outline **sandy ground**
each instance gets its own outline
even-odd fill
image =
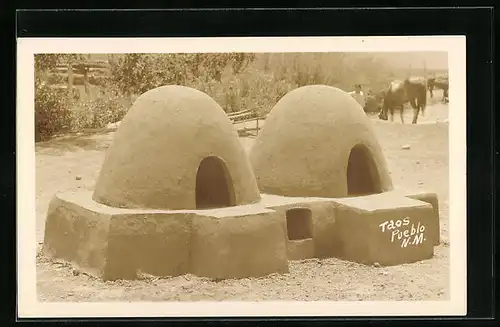
[[[334,259],[291,261],[289,274],[217,282],[191,275],[168,278],[144,276],[141,280],[105,282],[81,273],[66,263],[37,255],[37,294],[40,301],[121,301],[212,300],[419,300],[449,300],[448,191],[448,134],[447,105],[436,104],[427,108],[425,119],[428,123],[415,125],[384,122],[374,119],[373,124],[387,160],[395,186],[402,188],[429,190],[438,193],[440,209],[442,245],[435,247],[435,257],[429,260],[400,266],[378,268]],[[36,144],[36,198],[37,240],[39,250],[43,239],[45,217],[49,202],[56,192],[74,188],[92,188],[105,155],[105,151],[112,141],[113,133],[68,136]],[[254,143],[254,138],[240,138],[247,152]],[[402,149],[401,145],[410,145],[411,149]],[[440,118],[437,124],[436,117]]]

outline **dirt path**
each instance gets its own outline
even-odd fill
[[[425,110],[424,115],[420,114],[417,121],[417,124],[433,124],[437,122],[446,122],[448,119],[448,105],[441,103],[437,103],[429,105]],[[413,111],[410,107],[404,110],[403,118],[405,124],[411,124],[413,119]],[[389,123],[402,124],[399,111],[395,111],[393,121],[380,121],[382,122]],[[371,116],[371,118],[378,120],[378,116]]]
[[[433,259],[412,264],[382,268],[370,267],[334,259],[319,260],[315,259],[291,262],[290,274],[216,282],[190,275],[168,278],[145,277],[141,280],[104,282],[80,273],[65,263],[53,261],[40,255],[37,258],[37,294],[41,301],[133,301],[142,300],[153,301],[176,300],[383,300],[447,300],[449,296],[448,192],[448,123],[413,125],[392,124],[376,121],[374,126],[388,163],[394,183],[397,187],[429,190],[438,193],[440,207],[442,244],[435,248],[435,255]],[[49,201],[56,192],[74,188],[93,188],[106,149],[112,141],[113,133],[86,136],[74,136],[37,144],[36,150],[37,240],[40,245],[43,240],[44,221]],[[242,143],[248,152],[254,142],[253,138],[242,138]],[[409,150],[400,149],[403,144],[411,145]]]

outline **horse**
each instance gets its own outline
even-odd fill
[[[412,124],[416,124],[420,111],[423,116],[426,105],[427,89],[424,81],[418,78],[408,78],[403,81],[398,80],[391,82],[387,89],[384,93],[382,109],[379,114],[379,118],[383,120],[388,120],[388,112],[391,116],[391,120],[393,122],[394,110],[399,107],[401,121],[404,125],[404,105],[409,102],[413,109],[414,114],[413,117]]]
[[[431,99],[433,96],[433,90],[435,89],[439,89],[443,90],[443,95],[442,102],[446,103],[449,101],[448,98],[448,92],[449,86],[448,77],[443,77],[435,78],[437,77],[432,77],[427,80],[427,84],[430,94]]]

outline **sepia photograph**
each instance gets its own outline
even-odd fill
[[[25,314],[63,316],[85,311],[78,316],[117,314],[132,315],[151,305],[152,315],[171,315],[228,313],[232,305],[236,315],[248,312],[241,308],[253,308],[256,315],[299,315],[301,309],[315,315],[438,314],[464,314],[466,282],[465,159],[465,37],[435,37],[249,38],[242,42],[230,42],[228,38],[158,39],[117,40],[107,39],[21,39],[18,44],[18,112],[19,148],[22,163],[19,169],[20,214],[24,212],[22,225],[18,221],[19,297],[25,299]],[[129,309],[133,302],[141,306]]]

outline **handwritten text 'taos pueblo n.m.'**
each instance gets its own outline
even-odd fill
[[[383,222],[379,226],[382,232],[390,232],[391,234],[390,238],[391,242],[399,241],[402,247],[414,246],[421,244],[425,241],[424,232],[426,228],[420,222],[414,223],[410,221],[409,217],[404,217],[406,218],[395,220],[391,220]]]

